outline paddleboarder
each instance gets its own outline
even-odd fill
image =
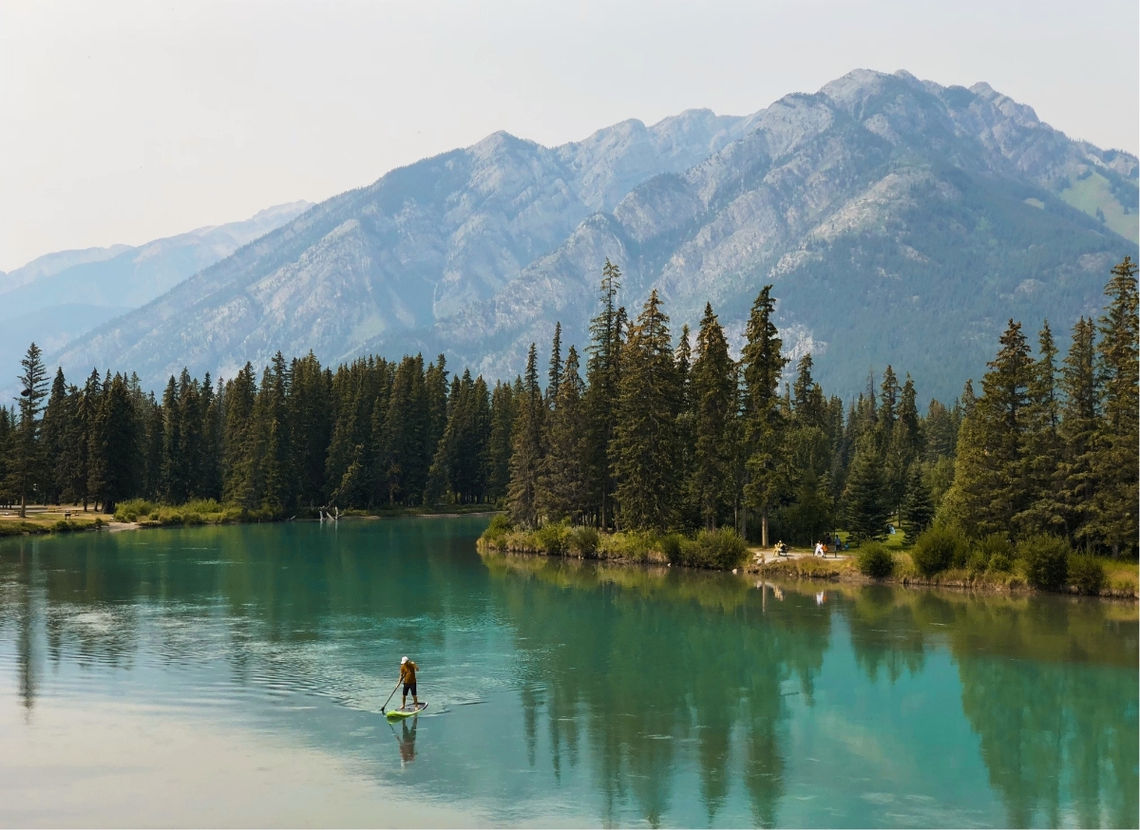
[[[410,691],[413,697],[413,704],[418,707],[419,703],[417,694],[416,681],[416,673],[418,669],[417,665],[406,656],[401,659],[400,672],[400,681],[403,685],[402,703],[401,708],[406,708],[406,699]]]

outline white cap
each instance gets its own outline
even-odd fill
[[[408,662],[408,657],[406,656],[404,656],[401,661],[401,665]]]

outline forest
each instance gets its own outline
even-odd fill
[[[112,512],[124,500],[143,499],[173,505],[205,499],[229,506],[241,520],[314,516],[321,509],[376,511],[396,507],[487,504],[505,508],[512,525],[531,529],[558,523],[604,530],[729,530],[766,547],[776,538],[802,545],[842,528],[856,539],[880,539],[897,523],[911,535],[934,524],[953,527],[970,538],[1051,536],[1079,550],[1122,558],[1137,554],[1138,457],[1137,266],[1128,256],[1110,273],[1102,315],[1075,321],[1068,353],[1060,357],[1048,322],[1043,320],[1033,349],[1019,322],[1010,320],[978,388],[968,379],[959,398],[948,404],[933,400],[920,413],[916,381],[889,365],[851,402],[827,395],[813,379],[811,353],[790,360],[775,325],[772,286],[764,286],[754,302],[737,358],[709,304],[694,333],[683,325],[675,344],[662,300],[652,292],[634,319],[618,302],[622,271],[606,260],[586,350],[564,347],[556,325],[543,371],[533,343],[523,373],[509,383],[449,372],[444,354],[426,365],[421,354],[392,361],[371,355],[330,369],[310,354],[288,360],[279,353],[259,373],[249,363],[230,380],[171,376],[160,397],[143,390],[135,374],[95,370],[78,386],[57,370],[52,381],[34,342],[20,361],[20,395],[14,407],[0,407],[0,504],[72,503]]]

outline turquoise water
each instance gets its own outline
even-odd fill
[[[485,518],[375,520],[90,534],[0,541],[0,826],[953,826],[1138,826],[1137,606],[1057,598],[981,598],[879,587],[769,585],[728,575],[477,554],[473,545]],[[395,725],[382,718],[404,653],[419,664],[424,715]]]

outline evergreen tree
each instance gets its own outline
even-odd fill
[[[587,439],[585,460],[590,491],[590,512],[596,515],[598,526],[607,527],[612,519],[612,503],[614,487],[611,471],[610,445],[616,425],[616,406],[620,373],[620,354],[624,314],[616,303],[621,284],[621,270],[607,259],[604,266],[600,289],[601,309],[591,322],[587,364],[585,416],[587,423]]]
[[[34,495],[37,480],[42,477],[41,461],[42,455],[40,443],[41,403],[47,392],[46,370],[42,361],[42,352],[33,341],[21,361],[22,371],[18,378],[21,390],[18,405],[19,418],[14,443],[12,474],[15,478],[13,490],[18,494],[20,502],[19,513],[21,518],[26,517],[26,505],[29,496]]]
[[[297,503],[311,509],[324,504],[326,500],[325,481],[325,460],[331,439],[332,427],[331,409],[329,405],[332,394],[332,373],[323,369],[311,350],[304,358],[294,360],[291,367],[292,385],[288,406],[291,433],[290,444],[293,453],[292,467],[297,477]]]
[[[528,359],[512,437],[512,452],[510,462],[510,479],[508,493],[508,507],[512,521],[526,527],[535,528],[539,523],[538,505],[542,497],[539,492],[544,453],[543,440],[545,407],[538,381],[535,346],[532,342],[528,354]]]
[[[428,443],[428,405],[422,356],[418,355],[414,358],[405,357],[397,367],[393,377],[387,410],[383,423],[383,435],[380,444],[380,476],[384,483],[385,501],[389,504],[416,504],[424,493],[431,456]]]
[[[1059,383],[1063,399],[1059,429],[1062,450],[1057,473],[1057,499],[1063,507],[1063,513],[1068,535],[1075,543],[1089,549],[1098,545],[1088,518],[1097,486],[1094,476],[1094,460],[1098,423],[1098,405],[1095,369],[1095,326],[1092,320],[1082,317],[1073,328],[1071,344],[1061,369]]]
[[[900,521],[909,541],[913,541],[915,537],[932,524],[935,513],[931,492],[924,478],[920,463],[914,461],[909,468],[904,500],[900,510]]]
[[[1012,519],[1024,534],[1043,533],[1062,535],[1066,532],[1066,505],[1058,499],[1059,479],[1059,464],[1062,452],[1059,429],[1059,402],[1057,397],[1056,364],[1056,350],[1050,328],[1046,320],[1039,335],[1039,356],[1032,368],[1028,389],[1028,405],[1025,422],[1025,475],[1021,485],[1025,491],[1028,504],[1024,511]]]
[[[114,377],[105,379],[102,393],[90,436],[91,468],[97,472],[92,481],[93,496],[106,513],[113,513],[117,502],[138,492],[140,482],[139,447],[136,413],[126,379],[119,372]]]
[[[759,513],[761,520],[761,546],[769,547],[768,524],[770,512],[786,490],[786,470],[781,461],[784,420],[781,410],[778,389],[781,373],[787,361],[781,354],[782,342],[772,321],[775,304],[770,285],[764,287],[754,303],[745,331],[746,341],[741,357],[744,391],[743,420],[745,447],[745,466],[747,479],[744,490],[745,505]]]
[[[547,438],[547,451],[542,463],[542,471],[538,497],[538,512],[552,520],[567,518],[577,522],[587,501],[587,482],[581,462],[584,452],[586,436],[582,428],[585,387],[579,373],[579,358],[575,347],[571,344],[557,386],[558,391],[548,417]]]
[[[1029,401],[1028,392],[1034,365],[1019,323],[1012,320],[1000,340],[1001,348],[982,381],[983,393],[969,408],[963,422],[957,452],[954,483],[946,499],[955,519],[971,537],[980,537],[995,532],[1018,534],[1022,528],[1015,526],[1014,517],[1021,515],[1028,505],[1028,495],[1023,487],[1026,470],[1025,445]]]
[[[90,499],[97,510],[105,474],[105,464],[98,437],[98,429],[105,385],[99,374],[97,369],[93,369],[85,383],[79,406],[79,420],[82,425],[82,439],[84,447],[84,460],[82,482],[82,499],[85,512]]]
[[[56,461],[65,453],[67,437],[71,427],[71,401],[62,369],[57,368],[43,416],[41,428],[42,456],[41,485],[46,503],[60,503],[65,484],[65,471],[58,467]]]
[[[179,504],[186,500],[189,483],[186,479],[185,458],[181,444],[183,430],[181,425],[182,409],[178,404],[178,391],[175,378],[171,375],[165,388],[162,399],[163,424],[161,466],[161,481],[160,492],[164,500],[172,504]]]
[[[558,395],[560,379],[563,371],[561,353],[561,325],[559,320],[556,324],[552,342],[551,356],[548,371],[548,383],[546,393],[547,406],[553,406],[554,402]]]
[[[674,463],[678,453],[676,428],[680,391],[668,327],[668,320],[654,289],[631,329],[622,353],[617,403],[617,420],[611,449],[612,465],[620,522],[623,527],[639,529],[672,527],[676,524],[678,483]]]
[[[491,503],[497,503],[506,497],[510,474],[511,437],[515,418],[516,405],[512,385],[497,381],[491,396],[490,431],[483,461],[486,481],[486,500]],[[584,471],[580,455],[577,467]],[[583,429],[580,422],[577,429]]]
[[[690,389],[694,414],[693,432],[694,458],[690,488],[703,526],[713,530],[727,514],[733,498],[732,486],[735,451],[733,428],[737,413],[737,379],[736,368],[729,355],[726,338],[710,303],[706,305],[697,336],[697,350],[690,374]]]
[[[877,440],[873,434],[867,433],[859,439],[847,478],[844,500],[848,529],[860,539],[880,539],[886,536],[891,507],[887,483],[883,474],[883,463]]]
[[[1140,445],[1140,411],[1138,363],[1138,314],[1137,265],[1129,256],[1112,269],[1112,276],[1104,290],[1110,301],[1098,324],[1100,336],[1097,346],[1096,364],[1101,413],[1093,461],[1097,484],[1091,509],[1090,522],[1094,535],[1116,556],[1136,552],[1138,535],[1137,506],[1140,497],[1140,467],[1137,456]]]
[[[255,487],[253,454],[255,450],[252,432],[252,419],[257,390],[253,367],[248,362],[225,387],[223,413],[222,472],[224,497],[226,501],[251,510],[258,506],[259,495]]]

